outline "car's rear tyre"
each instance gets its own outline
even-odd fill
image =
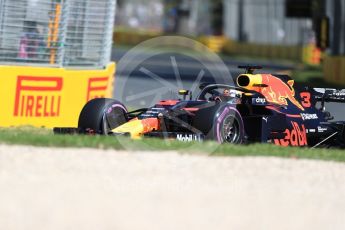
[[[118,101],[113,99],[103,98],[98,98],[89,101],[83,108],[80,114],[78,124],[78,128],[84,130],[90,130],[96,133],[105,135],[110,134],[111,130],[119,126],[128,121],[127,113],[127,109],[122,103]]]
[[[241,115],[237,109],[233,107],[227,106],[228,107],[224,107],[216,114],[219,114],[216,118],[215,124],[213,128],[213,135],[214,139],[220,143],[227,143],[240,144],[244,142],[245,136],[244,124]]]

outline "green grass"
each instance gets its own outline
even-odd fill
[[[85,147],[101,149],[132,150],[136,151],[140,150],[153,151],[158,153],[164,150],[174,150],[184,154],[202,154],[212,156],[271,156],[298,159],[301,158],[345,162],[345,151],[336,149],[315,149],[291,147],[285,148],[268,144],[240,145],[232,145],[226,144],[220,145],[215,142],[193,143],[186,143],[175,141],[167,141],[156,139],[130,140],[129,138],[117,138],[109,136],[64,135],[54,135],[50,129],[25,127],[23,128],[0,128],[0,143],[10,144],[56,147],[68,147],[85,148]]]
[[[300,67],[295,69],[291,74],[292,77],[295,81],[303,83],[311,87],[330,88],[344,88],[345,86],[345,85],[330,83],[325,80],[322,68],[322,66],[316,66],[300,65]]]
[[[299,82],[305,83],[312,86],[320,86],[321,84],[322,88],[324,84],[327,84],[324,79],[323,76],[322,67],[316,66],[315,67],[311,66],[303,66],[300,68],[298,68],[293,71],[292,71],[291,75],[293,78],[295,80]]]

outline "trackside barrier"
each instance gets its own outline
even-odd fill
[[[303,62],[304,63],[314,65],[321,65],[321,51],[311,44],[304,46],[291,45],[291,46],[245,43],[236,42],[236,41],[219,36],[202,36],[197,38],[194,38],[206,46],[214,52],[220,52],[222,51],[227,54],[248,56],[257,57],[277,59],[284,59]],[[122,30],[116,30],[113,37],[115,43],[127,45],[136,45],[144,41],[159,36],[164,35],[158,32]]]
[[[33,67],[23,66],[0,66],[0,104],[1,108],[0,119],[0,126],[4,127],[24,125],[42,126],[50,128],[50,127],[59,126],[73,127],[77,126],[79,113],[86,102],[94,98],[101,97],[112,97],[113,83],[115,68],[115,63],[110,63],[105,69],[89,70],[76,70],[61,68]]]
[[[118,29],[120,30],[115,30],[113,33],[113,42],[117,44],[128,45],[136,45],[140,43],[155,37],[163,35],[162,34],[158,32],[140,31],[124,30]]]
[[[203,36],[198,38],[199,42],[203,43],[205,45],[212,51],[216,53],[218,53],[222,51],[225,43],[228,40],[223,36]]]
[[[288,46],[270,45],[262,44],[246,43],[242,43],[231,40],[228,40],[224,45],[223,52],[229,54],[241,55],[248,56],[268,58],[283,59],[298,61],[303,61],[303,46]]]
[[[76,126],[78,122],[78,116],[84,104],[89,100],[96,97],[112,97],[112,92],[115,69],[115,64],[111,62],[112,42],[116,4],[116,0],[0,0],[0,104],[1,108],[0,117],[0,126],[4,127],[12,126],[27,125],[51,127],[58,126]]]
[[[332,83],[338,84],[345,85],[345,56],[329,56],[325,55],[323,59],[323,70],[325,78],[326,81]]]
[[[148,31],[137,31],[121,29],[118,29],[114,31],[113,36],[113,42],[117,44],[126,45],[137,45],[140,43],[153,38],[160,36],[164,36],[164,34],[158,32]],[[222,36],[200,36],[202,37],[194,38],[192,37],[190,38],[198,41],[210,49],[211,51],[216,52],[221,52],[226,41],[226,39]],[[199,47],[193,47],[197,50],[201,50],[203,48]],[[194,42],[192,45],[195,46]]]

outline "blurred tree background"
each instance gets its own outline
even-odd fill
[[[345,58],[336,58],[340,56],[345,56],[345,0],[119,0],[116,20],[117,28],[129,28],[138,31],[154,31],[158,34],[175,34],[204,39],[199,39],[205,44],[214,48],[215,52],[223,52],[230,54],[276,59],[287,59],[313,65],[323,64],[326,76],[345,76]],[[138,42],[142,39],[133,39]],[[336,70],[331,73],[329,69]]]

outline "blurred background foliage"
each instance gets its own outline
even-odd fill
[[[174,34],[192,37],[202,42],[215,52],[236,56],[236,55],[277,60],[288,60],[318,67],[321,66],[327,81],[335,83],[340,82],[345,83],[345,22],[345,0],[118,0],[116,22],[115,43],[133,45],[152,37],[167,34]]]

